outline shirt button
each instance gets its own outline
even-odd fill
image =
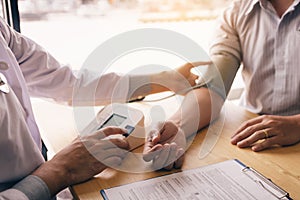
[[[2,61],[0,61],[0,70],[7,70],[9,68],[7,63]]]

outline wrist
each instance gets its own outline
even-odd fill
[[[44,181],[48,188],[52,197],[58,193],[58,192],[67,187],[70,185],[68,181],[70,180],[69,174],[67,169],[61,166],[63,165],[59,164],[54,163],[56,162],[49,161],[40,166],[37,170],[34,171],[32,175],[34,175],[40,178]]]

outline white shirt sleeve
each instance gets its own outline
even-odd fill
[[[25,194],[18,190],[14,189],[9,189],[7,190],[6,190],[2,192],[0,192],[0,200],[16,200],[14,199],[23,200],[29,200],[27,196]]]
[[[9,26],[2,22],[3,29],[2,33],[16,59],[19,64],[24,77],[26,81],[29,92],[31,96],[50,98],[62,102],[72,102],[74,93],[76,95],[80,94],[80,97],[76,96],[77,100],[83,100],[83,104],[91,101],[91,98],[99,103],[105,103],[110,102],[113,97],[117,101],[123,101],[125,97],[127,99],[129,83],[128,76],[123,76],[115,73],[103,74],[103,75],[87,70],[83,70],[80,74],[75,74],[68,66],[60,64],[57,60],[44,49],[36,43],[28,38],[12,30]]]
[[[224,11],[222,15],[217,21],[216,29],[211,43],[210,54],[212,60],[217,68],[219,77],[212,77],[211,88],[220,88],[221,81],[225,89],[226,95],[229,91],[232,83],[238,69],[241,63],[242,57],[242,53],[241,46],[238,34],[236,30],[237,22],[239,11],[239,2],[235,2]],[[216,74],[215,72],[210,74]],[[220,82],[220,77],[222,78]]]

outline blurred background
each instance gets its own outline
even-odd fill
[[[173,30],[183,34],[200,44],[204,49],[208,49],[210,37],[214,27],[214,22],[217,17],[228,4],[230,0],[18,0],[21,20],[21,32],[39,43],[52,53],[59,61],[69,64],[76,69],[80,68],[86,57],[98,46],[104,41],[122,32],[138,28],[153,27]]]

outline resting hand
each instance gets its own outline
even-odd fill
[[[91,135],[76,138],[71,144],[58,153],[49,161],[40,166],[33,174],[34,175],[38,176],[44,180],[48,186],[52,194],[56,193],[60,190],[68,186],[85,181],[104,170],[108,166],[115,166],[121,164],[127,153],[127,151],[123,149],[128,149],[128,143],[124,140],[120,139],[102,140],[107,136],[125,133],[123,129],[112,127],[107,127]]]
[[[290,116],[283,116],[263,115],[250,120],[245,122],[237,131],[231,138],[231,143],[241,148],[247,147],[251,147],[253,151],[260,151],[266,149],[275,145],[281,145],[281,146],[294,144],[300,141],[300,115]]]
[[[186,140],[185,135],[181,129],[174,123],[170,121],[158,123],[154,130],[150,131],[146,139],[143,156],[144,160],[148,162],[152,160],[153,166],[156,170],[163,168],[169,170],[173,168],[179,168],[182,166],[184,158],[184,150],[186,146]]]

